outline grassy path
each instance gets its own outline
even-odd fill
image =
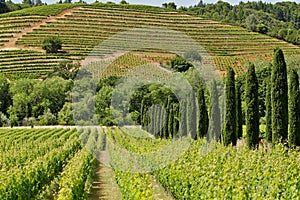
[[[155,200],[174,200],[174,198],[170,192],[165,190],[163,186],[160,183],[155,177],[156,176],[151,176],[153,188],[154,188],[154,196],[153,196]]]

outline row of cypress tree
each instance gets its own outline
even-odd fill
[[[265,104],[266,106],[266,130],[265,139],[273,144],[280,143],[287,143],[291,147],[298,145],[300,145],[300,120],[299,116],[300,112],[299,85],[299,78],[297,73],[295,70],[291,70],[289,77],[289,85],[288,87],[287,68],[283,53],[281,49],[277,48],[274,54],[271,75],[268,79]],[[242,125],[240,121],[241,117],[241,103],[240,92],[235,81],[234,73],[232,69],[228,69],[225,85],[226,101],[226,112],[224,125],[222,133],[222,142],[226,145],[236,145],[237,139],[242,136]],[[255,71],[255,66],[251,65],[248,69],[246,74],[245,91],[245,96],[246,114],[245,118],[246,126],[246,136],[247,146],[251,148],[257,148],[259,141],[259,114],[258,91],[258,82]],[[237,95],[234,97],[234,92]]]
[[[141,113],[141,122],[143,127],[148,131],[157,137],[170,138],[185,136],[189,135],[195,139],[206,137],[209,140],[220,140],[226,145],[236,145],[238,139],[242,137],[243,131],[243,124],[241,83],[235,80],[235,74],[232,68],[228,68],[225,80],[225,113],[223,126],[221,129],[221,118],[219,102],[219,96],[216,81],[212,81],[210,89],[209,101],[206,100],[205,87],[200,87],[194,94],[193,92],[185,99],[175,103],[170,97],[163,106],[154,106],[150,109],[145,107],[142,100]],[[275,49],[272,67],[271,71],[271,75],[268,80],[265,103],[266,109],[266,128],[265,139],[274,144],[280,142],[288,142],[289,146],[293,146],[300,145],[300,119],[299,115],[300,109],[300,100],[298,75],[295,70],[291,70],[289,77],[289,87],[287,77],[287,68],[282,50],[280,49]],[[259,86],[254,65],[250,65],[246,73],[246,78],[244,88],[244,99],[246,107],[245,112],[246,136],[247,146],[251,148],[257,148],[259,141],[259,122],[260,118],[259,111],[258,92]],[[206,105],[208,101],[209,107]],[[208,116],[208,110],[210,111]]]

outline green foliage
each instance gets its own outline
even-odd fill
[[[300,42],[298,35],[299,35],[300,20],[299,8],[299,4],[292,2],[288,2],[271,4],[266,2],[264,3],[260,1],[256,2],[246,2],[248,3],[241,2],[237,5],[230,5],[229,3],[221,1],[216,2],[218,3],[213,3],[207,4],[199,3],[199,5],[190,8],[185,11],[182,8],[181,12],[185,12],[185,13],[203,16],[207,18],[212,18],[216,20],[222,21],[226,23],[237,25],[248,28],[249,30],[254,31],[272,36],[286,41],[295,44],[299,44]]]
[[[189,96],[188,100],[187,117],[188,132],[191,137],[195,139],[197,139],[197,116],[196,97],[193,90]]]
[[[273,144],[274,144],[280,141],[283,142],[287,139],[288,131],[288,97],[287,74],[287,70],[285,61],[283,53],[281,49],[277,49],[274,51],[273,64],[271,78],[272,87],[271,91],[272,111],[272,140]]]
[[[43,125],[41,126],[48,125],[56,125],[57,123],[55,115],[52,114],[50,110],[51,109],[46,109],[48,110],[45,110],[43,115],[39,115],[38,119],[39,119],[38,125]]]
[[[231,145],[236,145],[237,140],[236,129],[236,111],[235,90],[235,74],[232,68],[228,68],[226,78],[225,88],[226,100],[226,110],[225,119],[222,132],[222,141],[224,145],[228,145],[233,144]]]
[[[271,93],[272,83],[270,82],[271,78],[272,77],[268,77],[267,79],[268,85],[267,83],[266,94],[266,118],[265,116],[266,121],[266,125],[265,138],[268,142],[272,142],[272,108]]]
[[[299,116],[300,110],[300,105],[299,84],[299,77],[296,71],[292,70],[290,73],[289,80],[289,100],[288,98],[289,106],[289,112],[288,114],[289,118],[289,122],[288,143],[290,147],[299,146],[300,144],[300,120]]]
[[[72,110],[72,106],[70,102],[66,102],[62,108],[58,113],[58,123],[61,125],[74,125],[73,115]]]
[[[60,50],[62,49],[62,42],[60,38],[56,36],[52,37],[49,37],[44,39],[42,47],[47,53],[56,53]]]
[[[238,139],[242,138],[243,130],[243,119],[242,108],[241,91],[241,83],[237,81],[236,84],[236,114],[236,132]]]
[[[67,80],[70,79],[74,80],[79,69],[80,65],[78,63],[74,63],[70,61],[62,61],[64,62],[60,62],[57,66],[54,67],[53,72],[52,71],[49,75],[49,77],[57,76],[62,77],[62,78]]]
[[[247,142],[247,146],[250,148],[256,148],[258,147],[259,137],[259,120],[258,89],[258,83],[255,71],[255,67],[256,66],[252,65],[248,68],[246,79],[246,89],[245,93],[246,111],[246,128]]]
[[[221,125],[219,101],[219,98],[217,85],[215,80],[213,78],[211,86],[210,99],[210,117],[209,124],[210,140],[208,141],[215,140],[217,141],[220,137],[221,133]]]
[[[203,139],[194,142],[186,153],[180,158],[163,169],[156,171],[155,174],[161,184],[171,192],[177,200],[192,199],[285,199],[297,199],[300,193],[300,188],[295,186],[295,182],[297,182],[300,171],[299,166],[300,161],[299,156],[299,152],[293,150],[287,153],[287,149],[281,145],[277,146],[269,152],[258,150],[239,149],[238,152],[235,147],[225,147],[219,144],[209,146],[209,144],[203,143]]]
[[[183,58],[179,56],[177,56],[171,60],[170,64],[171,68],[179,72],[184,72],[188,70],[190,68],[194,66]]]
[[[198,115],[199,116],[198,123],[198,127],[197,138],[202,138],[206,136],[208,132],[209,122],[208,114],[207,109],[205,97],[204,92],[204,87],[203,89],[202,87],[198,89],[197,96],[199,110]]]

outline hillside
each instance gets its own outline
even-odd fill
[[[100,42],[109,38],[117,33],[135,28],[155,27],[169,29],[182,32],[198,42],[210,53],[214,60],[218,69],[223,70],[228,66],[233,67],[237,73],[244,71],[241,66],[247,61],[262,60],[270,60],[274,48],[278,47],[282,48],[287,58],[292,59],[300,54],[300,48],[296,46],[283,41],[272,38],[268,36],[252,32],[242,28],[223,24],[219,22],[178,13],[167,9],[129,5],[124,6],[120,5],[98,4],[86,5],[74,5],[67,7],[63,4],[61,5],[55,5],[36,7],[36,12],[33,12],[33,8],[29,11],[26,9],[10,13],[0,15],[1,20],[0,24],[1,28],[0,35],[0,62],[1,72],[14,76],[30,76],[35,78],[48,73],[56,65],[63,60],[82,61]],[[45,54],[41,47],[44,37],[58,35],[63,40],[63,49],[62,53],[54,54]],[[171,41],[177,38],[171,37],[166,39]],[[55,16],[46,15],[46,13],[50,13]],[[62,6],[60,10],[58,6]]]

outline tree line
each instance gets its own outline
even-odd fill
[[[299,92],[299,79],[298,74],[295,70],[291,69],[288,77],[287,67],[282,49],[276,48],[274,52],[273,62],[271,66],[266,68],[268,72],[263,78],[265,80],[260,82],[261,74],[257,73],[254,64],[249,65],[246,73],[240,77],[236,77],[233,69],[228,68],[224,82],[225,87],[223,97],[221,90],[216,81],[212,81],[208,86],[202,83],[183,100],[179,101],[170,90],[162,86],[157,85],[153,85],[141,88],[136,97],[140,100],[138,103],[133,99],[136,104],[132,110],[135,115],[136,122],[142,125],[142,127],[157,137],[170,138],[185,136],[190,136],[195,139],[203,138],[219,140],[226,145],[236,145],[238,140],[245,136],[247,146],[251,148],[257,148],[261,138],[265,138],[269,142],[273,144],[279,143],[284,143],[291,147],[300,145]],[[259,98],[260,86],[264,90],[266,90],[263,96],[264,112],[263,123],[261,122],[260,105]],[[266,129],[264,133],[259,129],[261,124],[265,125]]]
[[[252,31],[262,33],[295,44],[300,44],[299,32],[300,26],[300,5],[295,2],[278,2],[274,4],[260,1],[242,2],[236,5],[232,5],[227,2],[222,1],[218,1],[215,3],[206,3],[202,0],[200,0],[198,4],[190,7],[181,7],[177,9],[178,11],[211,19],[213,19],[227,23],[244,27]],[[171,8],[176,9],[176,6],[167,6],[174,3],[165,3],[161,6],[165,8]]]

